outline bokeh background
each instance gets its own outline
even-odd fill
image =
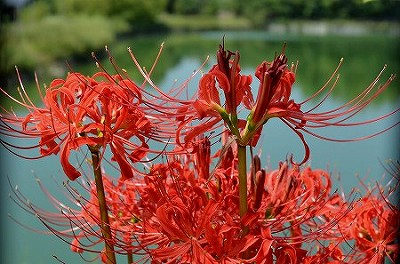
[[[17,81],[14,65],[18,65],[26,88],[33,98],[38,101],[34,80],[34,71],[37,75],[41,86],[49,83],[53,78],[64,78],[67,72],[73,70],[89,75],[95,73],[96,67],[90,54],[93,50],[111,72],[104,46],[108,46],[119,65],[130,73],[133,80],[142,81],[129,56],[126,48],[130,46],[143,66],[150,67],[162,42],[164,51],[153,75],[154,82],[166,89],[183,82],[210,56],[203,70],[207,70],[215,61],[214,55],[224,35],[227,49],[240,50],[242,70],[248,74],[254,74],[255,67],[264,60],[272,60],[275,54],[287,43],[286,53],[290,62],[299,62],[296,81],[293,91],[293,98],[302,101],[323,85],[343,56],[344,63],[340,71],[341,76],[333,95],[324,106],[328,109],[342,105],[368,86],[386,63],[388,67],[383,75],[382,82],[392,73],[400,75],[399,48],[400,25],[399,21],[400,1],[332,0],[248,0],[117,0],[38,0],[34,1],[18,0],[6,0],[1,3],[0,74],[0,86],[11,94],[16,95]],[[9,194],[16,185],[29,199],[51,210],[51,206],[38,187],[35,177],[40,178],[47,188],[62,199],[62,183],[65,179],[56,157],[33,161],[20,159],[1,148],[0,196],[1,204],[1,263],[59,263],[53,255],[67,263],[80,263],[82,257],[69,251],[68,245],[54,237],[29,231],[15,222],[9,215],[33,229],[46,230],[35,217],[24,212],[9,198]],[[383,184],[388,180],[383,164],[399,155],[399,127],[367,141],[347,143],[328,142],[307,137],[312,152],[310,164],[315,168],[329,169],[335,181],[335,187],[349,193],[352,188],[360,188],[359,180],[372,184],[377,181]],[[273,170],[292,152],[299,161],[303,154],[302,146],[296,135],[278,121],[272,121],[265,127],[257,151],[262,153],[264,165]],[[356,120],[365,120],[385,114],[399,107],[400,82],[397,78],[388,90],[369,106]],[[385,121],[362,128],[326,129],[322,134],[337,138],[355,138],[373,133],[397,121],[399,114]],[[13,107],[16,112],[24,112],[1,95],[0,101],[3,108]],[[195,91],[199,75],[188,84],[189,94]],[[89,260],[95,255],[86,255]]]

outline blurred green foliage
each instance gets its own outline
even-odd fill
[[[164,10],[166,5],[166,0],[145,0],[147,1],[139,0],[113,0],[109,10],[108,16],[117,17],[129,23],[131,30],[142,32],[145,30],[154,28],[152,27],[157,25],[157,18],[158,14]]]
[[[54,11],[52,11],[60,14],[73,15],[79,13],[90,15],[108,15],[111,5],[111,1],[103,0],[87,0],[83,1],[73,0],[65,0],[61,1],[53,0],[43,0],[43,2],[47,2],[49,6],[51,6]]]
[[[72,18],[62,15],[51,15],[45,16],[41,19],[32,20],[28,23],[22,22],[15,23],[9,26],[8,31],[9,37],[7,43],[7,51],[9,55],[9,63],[15,65],[22,69],[33,69],[39,66],[48,65],[56,59],[64,59],[73,54],[85,52],[89,52],[113,41],[115,36],[115,32],[124,28],[124,25],[113,22],[111,23],[102,16],[94,15],[90,16],[76,15]]]
[[[80,54],[85,54],[86,58],[90,58],[89,52],[98,50],[106,45],[112,45],[120,34],[145,33],[155,31],[162,31],[168,28],[184,31],[224,29],[222,30],[264,28],[267,24],[276,20],[329,19],[334,18],[380,20],[384,19],[397,20],[400,13],[400,1],[386,0],[310,0],[306,1],[296,0],[145,0],[36,0],[18,10],[17,21],[7,24],[2,32],[3,38],[1,54],[8,59],[1,62],[6,68],[9,73],[16,64],[22,70],[31,71],[38,68],[44,69],[49,67],[55,61],[73,57]]]
[[[88,54],[114,42],[119,34],[129,32],[142,32],[157,25],[157,16],[165,7],[166,1],[160,0],[149,0],[145,1],[137,0],[84,0],[37,0],[19,10],[17,21],[7,24],[4,31],[5,41],[2,53],[7,56],[6,67],[9,72],[15,64],[22,70],[30,70],[38,68],[46,68],[56,60],[63,60],[77,54]]]
[[[165,24],[168,28],[172,28],[176,31],[183,31],[187,32],[196,31],[219,30],[225,31],[236,30],[247,30],[251,28],[251,24],[250,21],[242,17],[232,16],[228,14],[220,17],[216,20],[215,16],[209,15],[193,15],[163,14],[159,16],[159,21]]]
[[[198,14],[202,13],[211,14],[216,14],[222,12],[233,12],[235,15],[244,16],[251,20],[256,25],[262,25],[273,19],[291,19],[295,18],[308,19],[335,19],[337,18],[379,20],[384,19],[398,20],[400,12],[400,5],[399,1],[393,0],[296,0],[249,0],[245,1],[239,0],[168,0],[169,12],[181,14]]]

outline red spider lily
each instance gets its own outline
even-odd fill
[[[301,170],[296,166],[290,170],[284,163],[279,171],[271,173],[271,178],[275,178],[276,183],[265,183],[269,191],[265,190],[262,204],[256,213],[250,212],[241,222],[239,214],[238,183],[236,167],[237,161],[231,159],[229,154],[225,156],[229,159],[221,162],[219,168],[215,170],[216,181],[206,181],[198,177],[199,169],[191,170],[186,164],[190,159],[185,162],[177,160],[169,161],[167,165],[160,165],[154,166],[147,180],[146,186],[141,193],[144,199],[147,217],[140,223],[150,234],[159,233],[160,237],[156,240],[152,239],[149,245],[144,231],[139,240],[143,246],[158,245],[157,249],[149,249],[149,253],[155,261],[173,263],[273,263],[273,256],[299,263],[305,256],[305,251],[299,247],[303,243],[317,243],[318,235],[325,234],[323,239],[338,238],[337,234],[333,235],[328,231],[334,228],[348,211],[348,207],[343,207],[333,217],[320,220],[317,226],[317,220],[319,212],[328,211],[336,196],[329,196],[330,186],[329,176],[325,171],[319,170],[313,171],[309,169]],[[275,211],[276,215],[266,214],[272,207],[268,206],[270,197],[281,197],[271,199],[275,201],[282,200],[282,206],[288,208]],[[250,228],[248,234],[242,236],[242,223]],[[285,178],[291,178],[291,184],[279,183]],[[304,190],[311,190],[303,194]],[[231,168],[227,169],[229,163]],[[247,254],[245,258],[241,256]]]
[[[100,71],[91,77],[86,77],[78,73],[69,73],[65,80],[57,79],[51,82],[42,99],[43,107],[36,106],[27,95],[22,85],[21,100],[14,99],[3,90],[1,91],[30,112],[25,116],[21,117],[9,112],[1,115],[1,133],[6,136],[28,138],[40,138],[39,144],[29,148],[39,148],[41,157],[60,153],[60,161],[66,175],[73,181],[80,176],[80,172],[69,162],[70,150],[76,150],[85,145],[105,151],[105,147],[109,145],[113,155],[113,159],[119,164],[123,178],[129,178],[133,176],[132,169],[127,160],[137,161],[142,159],[148,147],[144,138],[152,133],[151,123],[145,115],[137,106],[141,99],[138,87],[131,80],[122,79],[119,75],[111,76]],[[24,147],[13,146],[2,140],[2,144],[10,148],[24,149]],[[136,142],[132,139],[136,137]]]
[[[138,238],[141,245],[149,247],[149,253],[155,261],[170,263],[218,263],[222,262],[231,263],[239,263],[239,256],[249,248],[254,247],[262,249],[255,253],[247,263],[251,263],[255,261],[265,259],[269,251],[270,240],[264,244],[260,238],[251,236],[240,237],[241,225],[239,214],[237,190],[238,186],[237,175],[230,175],[231,170],[225,168],[230,162],[233,167],[235,162],[224,161],[220,163],[220,168],[216,169],[214,175],[219,180],[215,182],[202,177],[205,169],[197,166],[201,164],[195,160],[191,160],[190,156],[182,160],[171,160],[165,165],[157,165],[152,168],[149,175],[146,179],[147,183],[141,194],[143,205],[148,216],[140,223],[144,230],[149,229],[148,233],[160,233],[158,241],[151,240],[152,244],[147,244],[146,231]],[[209,159],[209,151],[201,151],[208,146],[207,140],[198,142],[197,157]],[[151,249],[151,245],[157,245],[156,249]],[[192,171],[190,164],[195,167]]]
[[[390,188],[386,194],[381,186],[377,184],[372,190],[363,184],[367,193],[352,205],[353,209],[348,213],[344,219],[338,223],[338,231],[340,231],[344,239],[354,242],[353,253],[346,256],[344,254],[342,258],[347,260],[351,263],[382,263],[386,261],[390,261],[390,263],[395,263],[399,256],[399,247],[398,238],[400,227],[400,209],[389,201],[390,197],[398,187],[399,182],[397,176],[399,171],[392,171],[395,182],[393,188]]]
[[[224,114],[232,114],[236,115],[237,107],[241,102],[249,109],[253,99],[251,94],[250,85],[253,77],[240,74],[239,58],[240,57],[238,52],[234,53],[225,50],[224,46],[221,44],[217,54],[217,64],[213,66],[211,70],[202,77],[199,84],[199,99],[195,101],[194,106],[199,112],[199,117],[202,118],[207,115],[212,115],[213,111],[217,112],[217,116],[221,116],[226,122]],[[226,100],[224,106],[221,105],[218,88],[221,89]]]
[[[291,99],[290,100],[292,86],[295,81],[295,75],[294,66],[290,69],[287,68],[287,59],[283,52],[271,63],[264,62],[259,65],[256,70],[255,75],[260,82],[257,98],[250,114],[249,115],[245,130],[243,133],[243,140],[245,143],[257,133],[269,118],[274,116],[279,117],[281,113],[291,110],[295,112],[300,111],[300,107]]]
[[[319,254],[308,258],[307,263],[323,262],[330,263],[397,263],[399,255],[399,243],[398,238],[400,226],[400,209],[389,201],[390,197],[394,194],[398,187],[399,183],[397,176],[399,172],[394,163],[392,168],[398,171],[390,171],[395,181],[392,187],[385,193],[382,186],[378,184],[372,189],[368,188],[361,181],[361,185],[365,187],[366,193],[363,197],[353,202],[346,202],[344,198],[336,197],[331,204],[318,213],[322,217],[328,219],[344,205],[348,204],[351,209],[347,211],[345,215],[338,220],[335,226],[321,237],[322,240],[328,234],[330,244],[326,247],[320,247]],[[348,245],[352,245],[350,249]],[[342,249],[347,247],[347,250]]]
[[[174,140],[178,126],[177,120],[181,120],[187,115],[182,109],[192,104],[193,100],[183,100],[179,99],[190,78],[180,86],[167,92],[163,91],[154,84],[150,77],[162,51],[162,45],[149,73],[141,66],[129,48],[129,53],[134,63],[144,78],[143,84],[139,86],[131,79],[126,71],[118,67],[110,52],[106,49],[109,54],[111,63],[116,71],[114,75],[109,74],[93,54],[100,71],[91,77],[86,77],[79,73],[69,73],[65,80],[57,79],[52,82],[43,96],[36,79],[38,92],[42,100],[43,107],[36,106],[28,95],[17,72],[21,87],[19,101],[0,88],[1,92],[15,102],[30,112],[25,116],[20,116],[3,108],[0,117],[0,133],[5,136],[19,138],[36,138],[40,140],[38,144],[25,147],[12,144],[2,139],[1,144],[18,156],[33,159],[60,153],[61,163],[66,174],[73,180],[80,176],[79,170],[69,162],[69,158],[71,150],[77,150],[84,145],[101,152],[103,157],[108,145],[113,155],[112,159],[117,162],[121,170],[122,177],[129,178],[133,175],[131,163],[141,161],[147,154],[152,153],[158,155],[162,153],[188,153],[187,149],[175,148]],[[39,148],[41,154],[37,157],[26,157],[15,150]],[[148,140],[153,140],[166,146],[173,145],[172,150],[164,149],[149,149]],[[153,93],[146,91],[146,85],[150,85],[153,89]]]
[[[163,165],[155,166],[147,179],[147,185],[141,194],[147,193],[146,206],[149,215],[140,224],[151,234],[157,233],[161,236],[156,240],[149,240],[158,247],[148,251],[154,261],[172,263],[275,263],[273,259],[289,263],[305,263],[312,260],[327,263],[332,263],[347,259],[355,259],[356,255],[364,254],[359,250],[354,250],[350,256],[339,249],[355,236],[347,236],[346,229],[353,214],[353,205],[336,194],[330,194],[330,175],[325,171],[308,168],[302,169],[296,165],[281,164],[280,169],[266,174],[264,183],[259,176],[254,186],[260,185],[264,186],[260,206],[247,214],[242,220],[239,214],[239,200],[237,194],[238,183],[235,159],[227,162],[223,161],[215,172],[216,181],[204,181],[197,176],[182,160],[169,161],[167,166]],[[145,230],[139,239],[143,246],[149,246]],[[242,235],[242,225],[249,226],[248,234]],[[234,167],[229,170],[224,169],[223,164],[230,164]],[[323,247],[324,240],[331,242],[329,246]],[[249,204],[253,203],[254,196],[249,195]],[[383,235],[393,243],[391,235]],[[386,222],[388,218],[384,216],[382,220]]]
[[[394,242],[398,239],[400,223],[400,213],[399,209],[389,205],[385,201],[374,199],[374,197],[365,197],[357,203],[356,208],[352,211],[352,215],[354,215],[353,223],[349,228],[350,233],[348,235],[354,239],[355,239],[357,248],[360,250],[368,261],[362,261],[359,263],[383,263],[386,256],[394,264],[399,254],[399,245]]]
[[[335,193],[331,194],[330,174],[323,170],[314,170],[283,162],[277,170],[268,172],[255,164],[255,171],[263,171],[264,177],[255,177],[254,189],[249,191],[248,203],[252,206],[261,192],[260,205],[252,208],[242,219],[239,214],[237,160],[234,148],[227,150],[217,168],[206,173],[202,160],[216,161],[217,156],[210,156],[209,140],[200,137],[194,155],[183,155],[152,166],[144,178],[138,176],[113,183],[111,178],[104,177],[104,184],[113,244],[117,253],[143,255],[139,263],[150,261],[157,263],[332,263],[363,263],[360,259],[388,256],[394,259],[399,244],[393,239],[399,226],[398,211],[386,200],[379,201],[370,194],[357,203],[347,202]],[[93,183],[75,188],[66,183],[70,199],[79,209],[72,209],[59,201],[40,185],[59,213],[47,212],[30,203],[17,189],[14,193],[19,203],[28,211],[34,214],[55,234],[71,244],[71,250],[81,254],[85,252],[99,252],[101,257],[106,257],[96,245],[104,239],[99,230],[100,219],[96,195]],[[349,253],[342,252],[341,246],[356,240],[355,248]],[[242,233],[242,225],[250,227],[247,234]],[[208,179],[203,175],[212,175]]]
[[[301,163],[307,162],[310,152],[308,146],[301,132],[308,133],[318,138],[340,142],[354,141],[369,138],[377,135],[399,124],[398,122],[373,134],[355,139],[342,139],[328,138],[311,131],[310,129],[321,128],[329,126],[343,127],[348,126],[365,125],[371,123],[376,122],[395,114],[400,109],[397,109],[383,116],[373,119],[360,122],[350,122],[352,118],[366,107],[389,86],[396,76],[392,74],[387,81],[382,85],[376,88],[383,71],[383,69],[370,85],[362,92],[354,98],[338,108],[321,112],[317,112],[317,110],[329,96],[332,92],[338,80],[338,76],[329,89],[327,88],[336,75],[341,65],[342,60],[324,86],[303,102],[299,103],[290,98],[292,86],[295,81],[295,67],[287,68],[287,59],[283,52],[271,63],[262,63],[257,69],[256,76],[260,81],[260,86],[258,96],[254,107],[249,115],[246,127],[242,133],[242,140],[246,143],[271,117],[278,117],[294,131],[301,139],[305,148],[305,155]],[[303,110],[303,106],[311,100],[321,94],[324,90],[328,90],[321,101],[308,110]]]
[[[359,122],[351,122],[351,119],[366,107],[389,86],[396,76],[392,74],[385,83],[378,85],[383,69],[366,89],[354,98],[337,108],[325,111],[317,111],[331,94],[338,81],[338,71],[342,63],[342,59],[326,83],[318,91],[302,102],[297,102],[291,98],[292,87],[295,81],[296,66],[288,67],[286,57],[284,53],[285,49],[271,62],[263,62],[257,67],[255,75],[259,81],[258,95],[254,103],[250,87],[252,80],[251,76],[240,76],[239,53],[226,52],[222,45],[217,53],[217,64],[206,74],[201,79],[199,84],[198,99],[191,105],[197,112],[190,120],[210,118],[199,125],[188,126],[189,122],[183,122],[177,136],[184,134],[185,142],[190,142],[198,135],[213,129],[223,120],[240,145],[256,145],[263,126],[270,118],[278,117],[300,137],[305,149],[305,154],[301,163],[305,163],[309,157],[310,151],[308,145],[303,136],[304,132],[321,139],[342,142],[361,140],[378,135],[399,124],[398,122],[377,132],[356,139],[341,139],[329,138],[312,131],[314,129],[332,126],[342,127],[353,126],[360,126],[379,121],[397,113],[398,109],[380,117]],[[251,109],[246,121],[237,119],[236,109],[241,102],[245,108]],[[304,109],[305,105],[313,99],[319,96],[326,92],[321,101],[307,110]],[[226,104],[222,104],[217,87],[224,91]]]
[[[250,109],[253,102],[253,98],[250,86],[253,78],[249,75],[242,75],[239,63],[239,52],[234,53],[230,51],[226,51],[224,45],[220,45],[217,55],[217,64],[213,66],[209,72],[204,75],[199,82],[198,99],[191,104],[195,111],[192,114],[186,105],[185,109],[188,117],[182,122],[181,127],[178,131],[177,136],[178,144],[182,130],[184,130],[185,137],[184,138],[186,143],[189,143],[200,134],[208,132],[215,128],[219,121],[223,120],[234,135],[239,136],[239,132],[238,127],[243,124],[243,120],[238,120],[237,115],[237,107],[242,103],[246,108]],[[202,120],[203,122],[194,128],[184,127],[196,118],[201,119],[205,117],[212,117],[208,120]],[[221,103],[220,92],[224,94],[225,102]]]
[[[253,108],[253,113],[251,117],[251,120],[254,126],[260,122],[262,123],[267,115],[271,115],[280,109],[287,109],[295,106],[292,101],[289,100],[291,93],[291,88],[295,80],[295,75],[293,68],[289,70],[287,67],[287,59],[283,52],[271,63],[263,62],[256,69],[255,75],[260,82],[260,86],[259,88],[256,102]]]
[[[180,85],[172,89],[165,91],[154,83],[150,77],[155,67],[158,62],[163,49],[163,44],[162,44],[155,60],[149,71],[142,67],[130,48],[128,50],[131,58],[137,69],[144,79],[142,85],[138,86],[141,96],[141,100],[138,106],[141,111],[144,112],[151,122],[152,128],[152,135],[147,135],[149,139],[154,140],[167,146],[160,151],[153,149],[145,149],[147,153],[166,154],[172,154],[172,155],[191,152],[194,145],[192,140],[202,133],[200,131],[208,132],[220,121],[220,117],[200,125],[195,136],[188,140],[186,145],[182,144],[180,136],[182,130],[186,130],[186,125],[192,123],[194,114],[196,110],[192,108],[197,105],[201,108],[201,103],[193,99],[183,99],[183,95],[186,91],[187,85],[192,79],[204,66],[207,60],[188,78]],[[118,76],[125,80],[131,80],[126,70],[122,69],[118,66],[110,52],[107,50],[110,60]],[[99,67],[105,71],[99,60],[93,55]],[[172,149],[167,147],[172,145]],[[151,89],[147,89],[149,85]]]
[[[358,123],[346,122],[365,107],[389,85],[394,76],[374,92],[379,76],[365,91],[345,105],[331,111],[316,113],[317,109],[330,94],[335,85],[336,80],[321,102],[307,112],[301,109],[304,104],[324,91],[334,78],[340,65],[325,85],[305,102],[297,103],[290,98],[292,86],[295,80],[295,66],[289,69],[284,51],[270,63],[264,62],[256,69],[256,77],[260,82],[257,100],[253,102],[250,86],[252,77],[240,74],[239,53],[226,52],[223,44],[217,52],[217,64],[201,78],[197,101],[179,99],[185,85],[164,93],[150,79],[153,66],[148,73],[140,66],[133,53],[129,50],[130,56],[145,80],[141,86],[136,85],[129,77],[126,71],[120,69],[109,55],[117,74],[112,75],[102,71],[89,78],[77,73],[69,74],[65,80],[54,80],[42,97],[43,107],[35,107],[22,86],[21,100],[12,99],[30,111],[24,118],[8,112],[1,116],[0,132],[7,136],[40,139],[39,144],[28,148],[40,148],[40,157],[61,153],[61,163],[67,176],[75,181],[82,173],[69,162],[70,151],[87,145],[92,153],[95,181],[86,178],[87,183],[76,182],[78,188],[73,188],[70,183],[65,184],[68,198],[78,209],[72,209],[57,199],[39,183],[43,191],[56,208],[57,213],[48,212],[34,205],[17,189],[12,193],[15,200],[25,210],[37,216],[50,232],[69,243],[73,252],[97,252],[104,263],[113,262],[109,253],[144,255],[138,262],[170,263],[364,263],[365,259],[379,262],[386,258],[392,261],[398,254],[398,242],[395,237],[399,229],[399,210],[390,203],[378,186],[381,199],[370,192],[357,202],[347,200],[336,192],[332,194],[330,176],[327,171],[302,167],[292,161],[281,162],[277,170],[269,171],[262,168],[260,158],[255,156],[249,174],[246,168],[246,146],[256,144],[263,125],[272,117],[277,117],[293,129],[303,142],[305,149],[304,163],[308,158],[309,150],[302,133],[306,132],[327,139],[311,132],[309,128],[332,126],[360,125],[377,121],[397,112],[398,110],[376,119]],[[112,153],[111,162],[117,162],[122,176],[116,180],[101,174],[98,154],[105,155],[107,145]],[[221,137],[222,148],[212,156],[210,137],[202,136],[207,131]],[[165,148],[160,151],[149,149],[149,139],[172,145],[172,150]],[[238,118],[241,104],[251,111],[246,121]],[[227,128],[219,134],[214,132],[222,120]],[[142,172],[132,165],[136,162],[147,163]],[[162,153],[159,160],[149,158],[149,153]],[[347,253],[344,247],[354,241],[354,247]],[[2,141],[5,147],[25,149]],[[150,85],[154,92],[147,92],[144,85]],[[104,242],[106,247],[102,249],[97,245]],[[99,188],[98,177],[104,182]],[[183,134],[185,144],[180,143]]]
[[[308,167],[302,170],[294,164],[291,168],[286,161],[280,164],[279,170],[268,173],[263,172],[266,176],[258,178],[256,184],[258,190],[261,185],[263,192],[255,192],[256,199],[261,200],[261,204],[255,209],[259,211],[265,210],[265,218],[275,218],[276,215],[284,215],[288,218],[296,208],[296,215],[292,215],[295,219],[302,210],[306,214],[311,214],[313,210],[318,210],[323,202],[328,198],[331,187],[330,176],[326,171],[320,170],[312,170]]]
[[[289,232],[291,235],[290,241],[295,245],[299,245],[305,242],[309,243],[316,239],[315,233],[324,233],[331,238],[334,237],[330,231],[336,224],[347,212],[349,208],[349,204],[342,202],[338,203],[336,194],[330,194],[331,188],[330,176],[325,170],[313,170],[309,167],[301,169],[296,165],[289,166],[287,162],[280,163],[280,169],[269,172],[262,171],[263,177],[256,177],[254,185],[256,187],[251,193],[249,199],[253,201],[252,212],[259,219],[257,225],[271,228],[272,233],[277,235],[284,234],[285,238]],[[337,205],[336,212],[330,209],[333,205]],[[329,217],[324,216],[330,211]],[[283,237],[282,242],[287,240]]]

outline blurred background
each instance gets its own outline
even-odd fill
[[[90,52],[100,50],[107,44],[112,47],[122,39],[128,39],[132,42],[143,35],[172,34],[217,30],[225,32],[234,30],[243,32],[261,30],[260,35],[271,33],[277,34],[316,35],[364,35],[378,32],[384,34],[399,35],[398,21],[400,12],[399,1],[387,0],[311,0],[307,1],[295,0],[252,0],[248,1],[234,0],[101,0],[3,0],[1,11],[2,32],[1,39],[1,74],[3,79],[13,73],[15,64],[25,72],[32,73],[34,70],[45,76],[58,77],[66,70],[64,60],[90,60]],[[223,32],[217,37],[221,38]]]
[[[400,1],[388,0],[286,0],[282,1],[276,0],[108,0],[3,0],[1,4],[0,67],[0,86],[15,96],[18,85],[14,65],[18,66],[26,88],[34,100],[39,101],[34,82],[34,72],[38,75],[39,83],[42,87],[55,78],[65,78],[66,73],[72,70],[91,76],[97,70],[90,54],[94,51],[106,68],[113,72],[103,46],[108,46],[120,67],[126,69],[135,81],[142,81],[127,52],[127,47],[131,47],[143,66],[150,68],[160,46],[164,42],[164,51],[153,75],[154,82],[166,89],[183,82],[210,56],[204,70],[208,70],[215,61],[215,53],[224,35],[227,49],[240,51],[242,69],[247,74],[254,74],[256,66],[264,60],[270,61],[282,49],[283,43],[287,43],[286,53],[290,62],[300,62],[292,98],[302,101],[323,85],[343,57],[344,63],[340,71],[341,76],[333,95],[325,104],[326,109],[337,107],[350,100],[368,86],[384,66],[388,65],[381,82],[385,81],[391,73],[400,74],[400,23]],[[26,214],[7,197],[14,185],[18,185],[27,198],[35,200],[39,204],[46,204],[46,197],[41,194],[34,177],[38,176],[51,191],[63,193],[55,182],[61,185],[64,179],[56,156],[37,161],[21,160],[0,147],[1,166],[1,238],[3,252],[0,256],[0,263],[60,263],[51,256],[55,255],[66,263],[79,263],[82,257],[69,251],[68,245],[56,238],[26,230],[9,218],[8,213],[30,227],[45,230],[34,216]],[[318,140],[312,137],[307,137],[312,152],[310,164],[315,168],[328,169],[336,180],[334,186],[347,192],[359,185],[359,178],[372,184],[377,181],[384,184],[387,180],[384,164],[390,159],[397,159],[399,152],[399,129],[395,128],[384,134],[369,140],[342,144]],[[279,162],[292,152],[299,161],[303,154],[302,146],[296,135],[278,121],[268,122],[259,148],[262,152],[264,163],[270,169],[276,169]],[[400,84],[397,77],[388,90],[370,105],[355,121],[359,121],[378,117],[399,107]],[[355,138],[373,133],[399,120],[399,114],[387,120],[362,128],[326,129],[322,134],[336,138]],[[19,109],[3,96],[0,100],[2,106],[22,113],[24,109]],[[190,93],[194,93],[198,80],[198,75],[188,86]]]

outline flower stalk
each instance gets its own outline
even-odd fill
[[[127,256],[127,263],[129,264],[133,263],[133,256],[131,251],[130,250]]]
[[[109,220],[107,205],[105,197],[105,193],[103,183],[103,178],[100,165],[100,156],[99,150],[95,147],[89,147],[91,152],[93,171],[95,179],[96,189],[99,206],[101,220],[100,225],[101,232],[104,239],[105,246],[106,264],[116,264],[116,259],[114,251],[114,247],[112,243],[112,237]]]
[[[241,146],[243,145],[238,144],[238,163],[239,185],[239,210],[241,218],[246,214],[248,210],[247,199],[247,180],[246,159],[246,146]],[[244,236],[247,232],[247,228],[243,226],[243,234]]]

